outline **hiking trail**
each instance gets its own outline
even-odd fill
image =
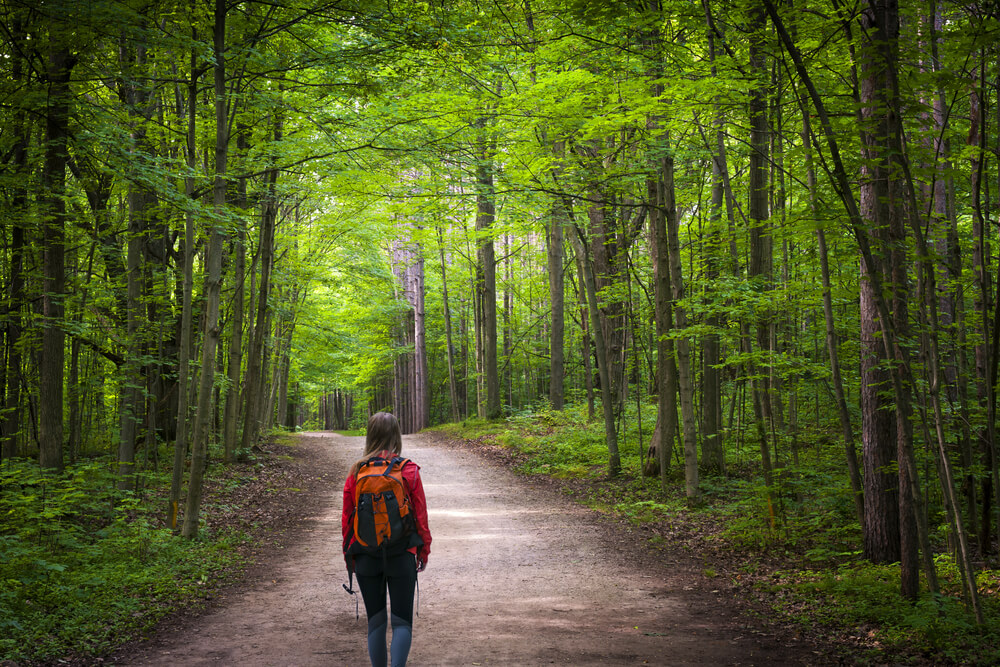
[[[714,590],[692,562],[638,550],[621,528],[542,483],[518,476],[479,453],[454,446],[431,435],[403,436],[403,454],[420,464],[433,540],[428,569],[419,576],[419,601],[409,662],[413,667],[445,665],[805,665],[818,660],[808,643],[780,641],[739,615],[725,590]],[[308,515],[287,532],[281,548],[273,549],[244,584],[216,599],[205,613],[162,624],[147,641],[126,647],[109,662],[125,665],[237,665],[272,666],[367,665],[364,604],[355,619],[355,600],[340,586],[348,580],[341,552],[340,510],[343,479],[350,464],[360,456],[364,439],[314,431],[296,436],[296,455],[314,475],[322,474],[325,482],[308,493]]]

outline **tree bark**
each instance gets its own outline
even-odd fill
[[[28,165],[28,152],[30,133],[25,112],[17,112],[14,124],[15,143],[12,153],[12,168],[16,185],[11,203],[12,217],[10,231],[9,283],[7,290],[7,306],[9,310],[5,323],[4,378],[3,390],[4,407],[0,437],[0,461],[17,456],[21,416],[22,359],[20,348],[20,341],[23,328],[22,310],[25,298],[24,256],[26,249],[24,224],[23,217],[27,214],[30,175]],[[12,27],[13,42],[18,46],[11,58],[12,78],[16,85],[25,85],[24,62],[21,55],[25,34],[20,20],[15,17]]]
[[[749,194],[750,256],[748,276],[755,289],[762,292],[772,289],[773,243],[768,217],[768,165],[769,153],[765,79],[766,73],[764,45],[766,18],[763,7],[755,4],[751,9],[749,58],[751,74],[755,79],[750,92],[749,110],[750,118]],[[773,465],[770,451],[772,444],[770,434],[774,426],[772,406],[770,373],[771,331],[772,323],[768,314],[762,314],[757,321],[757,344],[762,360],[755,363],[754,400],[757,433],[765,482],[769,488],[773,485]]]
[[[269,301],[273,263],[275,227],[278,211],[275,188],[278,176],[278,168],[272,167],[267,172],[266,179],[268,194],[261,211],[260,242],[260,278],[255,321],[247,360],[245,405],[241,446],[242,450],[249,450],[260,436],[265,418],[265,386],[264,379],[266,370],[265,355],[265,340],[270,334],[269,318],[270,314]],[[277,142],[281,135],[281,120],[275,119],[274,137]]]
[[[437,230],[442,276],[442,297],[447,349],[447,360],[449,387],[449,395],[452,421],[457,422],[460,418],[455,370],[455,359],[451,321],[451,316],[447,284],[447,263],[445,258],[443,229],[438,225]]]
[[[228,380],[223,427],[223,436],[224,458],[227,463],[235,461],[240,407],[240,392],[243,349],[243,331],[245,299],[246,245],[246,227],[242,215],[236,221],[237,231],[233,247],[233,281],[234,291],[230,321],[230,334],[228,360]],[[247,210],[246,191],[246,177],[240,177],[238,186],[236,206],[242,210]],[[246,149],[246,133],[242,127],[238,131],[238,149],[241,156]]]
[[[427,381],[428,364],[426,342],[424,274],[424,264],[420,245],[411,240],[405,241],[394,241],[392,267],[402,293],[401,300],[408,306],[403,319],[398,325],[398,344],[403,351],[397,357],[395,384],[397,388],[397,395],[394,399],[395,409],[404,434],[417,432],[429,425],[429,389]]]
[[[183,246],[183,277],[180,339],[178,355],[177,403],[176,428],[173,457],[171,485],[167,511],[167,526],[176,531],[183,481],[184,462],[187,454],[188,440],[189,384],[190,362],[193,328],[192,320],[194,280],[193,269],[195,234],[194,211],[189,209],[186,215]],[[196,51],[192,48],[190,64],[190,78],[188,84],[187,129],[186,138],[186,161],[189,174],[185,179],[185,193],[190,206],[194,207],[195,180],[193,175],[196,165],[196,138],[197,98],[199,74]],[[193,41],[197,42],[197,33],[193,28],[192,35]]]
[[[900,561],[899,486],[896,445],[896,424],[888,394],[891,386],[875,289],[870,276],[876,272],[880,280],[891,280],[891,258],[884,255],[875,257],[876,265],[872,266],[862,257],[862,279],[860,293],[861,342],[862,348],[861,373],[862,438],[864,467],[865,531],[863,540],[865,557],[875,563],[891,563]],[[880,248],[889,247],[889,183],[883,147],[886,143],[885,114],[886,75],[872,51],[866,49],[861,65],[861,99],[863,162],[860,198],[860,210]]]
[[[582,264],[585,290],[590,312],[590,322],[595,344],[601,388],[602,405],[604,418],[606,443],[609,453],[608,473],[610,477],[618,476],[621,470],[614,411],[614,398],[611,385],[607,350],[599,315],[597,297],[597,288],[584,234],[578,225],[574,225],[575,233],[572,237],[575,250]]]
[[[651,440],[650,457],[644,473],[649,474],[658,471],[661,489],[666,490],[668,486],[667,474],[669,470],[673,439],[677,428],[677,378],[673,342],[670,336],[673,325],[671,274],[669,263],[669,240],[664,202],[664,191],[661,181],[663,171],[659,169],[648,177],[647,197],[655,205],[650,215],[654,288],[654,308],[657,348],[657,420]]]
[[[586,284],[584,274],[583,257],[578,253],[574,251],[577,274],[577,288],[580,314],[581,348],[582,365],[587,404],[587,421],[592,422],[595,418],[595,396],[593,378],[592,358],[590,340],[590,323],[589,309],[587,305]],[[574,232],[570,231],[571,240]]]
[[[564,406],[564,339],[565,335],[564,296],[564,245],[563,230],[566,221],[562,205],[556,201],[551,207],[547,222],[546,236],[547,240],[547,265],[551,314],[549,380],[549,401],[553,410],[562,410]]]
[[[498,342],[496,304],[496,264],[492,225],[495,219],[495,192],[493,172],[493,151],[492,142],[485,139],[480,140],[476,167],[477,189],[477,213],[476,217],[477,245],[477,254],[481,278],[478,288],[482,310],[482,339],[486,397],[485,415],[487,419],[496,419],[501,416],[500,391],[497,355]]]
[[[669,154],[662,159],[662,177],[659,201],[664,218],[667,247],[667,261],[664,267],[659,242],[657,246],[658,271],[668,269],[670,276],[670,286],[674,324],[682,331],[688,326],[686,313],[681,303],[685,297],[680,254],[679,224],[675,201],[674,168],[673,156]],[[689,501],[699,497],[699,478],[696,418],[694,404],[694,386],[690,358],[690,340],[682,334],[675,342],[677,387],[680,398],[682,422],[685,480],[685,494]],[[663,141],[668,142],[669,138],[665,133]],[[664,431],[671,435],[673,431]]]
[[[975,346],[976,389],[978,402],[986,414],[985,424],[978,429],[977,434],[981,462],[993,473],[983,477],[981,484],[981,510],[979,520],[979,549],[984,554],[992,551],[992,511],[996,472],[993,450],[995,434],[995,388],[990,381],[991,357],[991,300],[992,288],[989,263],[989,245],[987,233],[988,224],[983,209],[982,193],[986,160],[986,122],[983,100],[985,88],[985,63],[980,61],[978,86],[970,94],[970,129],[968,143],[977,149],[971,160],[971,187],[973,195],[973,269],[978,287],[975,297],[975,309],[979,316],[981,342]]]
[[[192,445],[191,470],[182,533],[185,538],[193,539],[198,536],[203,489],[203,479],[206,466],[211,417],[211,402],[213,394],[217,346],[220,334],[218,323],[222,272],[223,230],[216,221],[211,221],[204,288],[205,306],[200,384]],[[214,77],[216,124],[215,153],[215,174],[213,192],[213,203],[216,215],[223,217],[226,212],[227,165],[229,132],[226,87],[225,37],[226,33],[226,0],[216,0],[214,13],[215,21],[213,32],[215,62]]]
[[[46,76],[48,87],[45,122],[46,126],[46,144],[42,174],[43,289],[42,304],[43,323],[39,372],[39,393],[44,398],[39,405],[39,463],[42,468],[63,469],[64,348],[65,334],[63,328],[65,281],[66,170],[68,158],[68,137],[70,81],[75,61],[67,48],[59,44],[59,37],[52,34],[46,64]]]

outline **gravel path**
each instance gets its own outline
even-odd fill
[[[747,621],[735,615],[723,594],[698,585],[690,567],[656,561],[635,552],[618,528],[546,486],[521,478],[477,453],[440,443],[427,436],[406,436],[402,452],[420,464],[434,540],[429,565],[418,581],[420,598],[409,665],[784,665],[809,664],[811,653],[803,646],[787,646],[747,628]],[[340,491],[345,470],[360,454],[364,439],[309,432],[298,437],[301,454],[331,482],[313,495],[310,515],[290,533],[284,549],[263,565],[262,575],[242,590],[229,593],[202,616],[160,631],[149,641],[131,649],[121,665],[366,665],[364,608],[356,621],[354,601],[340,586],[347,581],[340,548]]]

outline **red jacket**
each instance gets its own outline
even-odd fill
[[[426,500],[419,472],[419,466],[412,461],[407,460],[402,469],[402,475],[405,482],[416,524],[417,531],[423,542],[423,546],[410,548],[410,552],[415,554],[419,561],[426,563],[430,552],[431,538],[428,524]],[[346,548],[354,538],[352,534],[352,520],[355,507],[355,491],[356,479],[354,475],[348,475],[344,485],[343,496],[342,526],[343,542]],[[384,458],[391,458],[394,454],[384,450],[377,455]]]

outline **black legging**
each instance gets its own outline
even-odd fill
[[[387,659],[385,640],[387,627],[390,620],[386,607],[386,593],[387,589],[391,603],[392,644],[389,652],[393,667],[402,667],[406,662],[411,640],[414,595],[417,577],[415,559],[411,553],[405,553],[386,558],[358,555],[355,561],[355,569],[368,620],[368,649],[372,667],[385,667]]]

